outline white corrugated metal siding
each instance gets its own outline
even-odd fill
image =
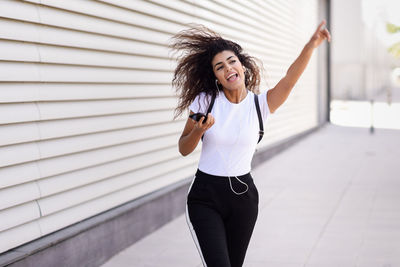
[[[0,253],[67,226],[192,175],[196,169],[200,146],[189,156],[181,158],[177,148],[177,142],[185,122],[185,118],[170,122],[177,102],[170,85],[174,66],[167,47],[168,39],[191,22],[201,23],[240,43],[248,53],[263,60],[269,87],[276,84],[298,54],[316,26],[317,0],[257,1],[232,1],[228,0],[206,1],[170,1],[158,0],[138,1],[110,0],[106,1],[62,0],[0,1]],[[315,57],[285,105],[271,119],[261,147],[266,146],[317,125],[317,73]],[[261,90],[267,89],[265,82]]]

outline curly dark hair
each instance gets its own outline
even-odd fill
[[[190,105],[197,95],[203,92],[207,95],[216,96],[222,89],[220,86],[216,89],[215,80],[216,78],[213,71],[211,62],[216,54],[226,50],[232,51],[238,58],[241,63],[245,68],[245,85],[247,89],[255,93],[259,93],[260,75],[260,69],[256,63],[256,59],[243,52],[242,47],[234,42],[223,38],[218,34],[211,30],[201,25],[196,25],[190,24],[191,28],[182,31],[172,37],[170,47],[174,51],[182,53],[178,56],[178,64],[174,72],[172,84],[176,89],[177,94],[179,98],[178,106],[175,110],[174,120]]]

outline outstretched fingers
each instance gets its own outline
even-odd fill
[[[325,36],[329,43],[331,40],[331,36],[328,30],[325,28],[326,29],[322,30],[322,34]]]
[[[326,26],[326,20],[322,20],[322,21],[318,26],[316,31],[315,32],[315,33],[319,33],[322,29],[324,26],[325,24]]]
[[[322,20],[322,22],[318,25],[317,29],[314,34],[315,37],[313,38],[321,39],[322,36],[322,40],[325,39],[327,39],[329,43],[331,39],[331,36],[329,32],[326,28],[322,28],[326,25],[326,20]]]

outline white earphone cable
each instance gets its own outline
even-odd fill
[[[223,164],[227,173],[229,173],[229,170],[231,166],[232,165],[228,163],[231,163],[233,149],[237,143],[239,139],[241,133],[243,117],[246,117],[243,115],[240,120],[239,127],[239,132],[233,146],[231,147],[233,147],[230,154],[229,153],[229,158],[227,162],[225,159],[225,158],[221,152],[218,148],[218,146],[216,146],[216,149],[225,164]],[[234,176],[238,181],[246,186],[246,188],[244,191],[240,192],[236,192],[233,188],[231,178],[231,176],[228,176],[230,187],[233,193],[234,193],[237,195],[241,195],[247,192],[249,188],[249,187],[246,183],[242,181],[236,176]],[[242,91],[240,97],[241,100],[242,92],[244,91]],[[246,93],[249,94],[249,92]],[[229,168],[228,166],[229,164]]]

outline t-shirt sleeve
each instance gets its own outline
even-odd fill
[[[199,112],[204,114],[207,112],[208,106],[209,105],[206,98],[206,94],[202,92],[198,95],[197,95],[193,101],[189,106],[189,110],[195,113],[199,113]]]
[[[267,90],[259,94],[259,99],[260,109],[262,116],[264,124],[271,113],[270,112],[270,111],[267,100],[267,94],[268,90]]]

